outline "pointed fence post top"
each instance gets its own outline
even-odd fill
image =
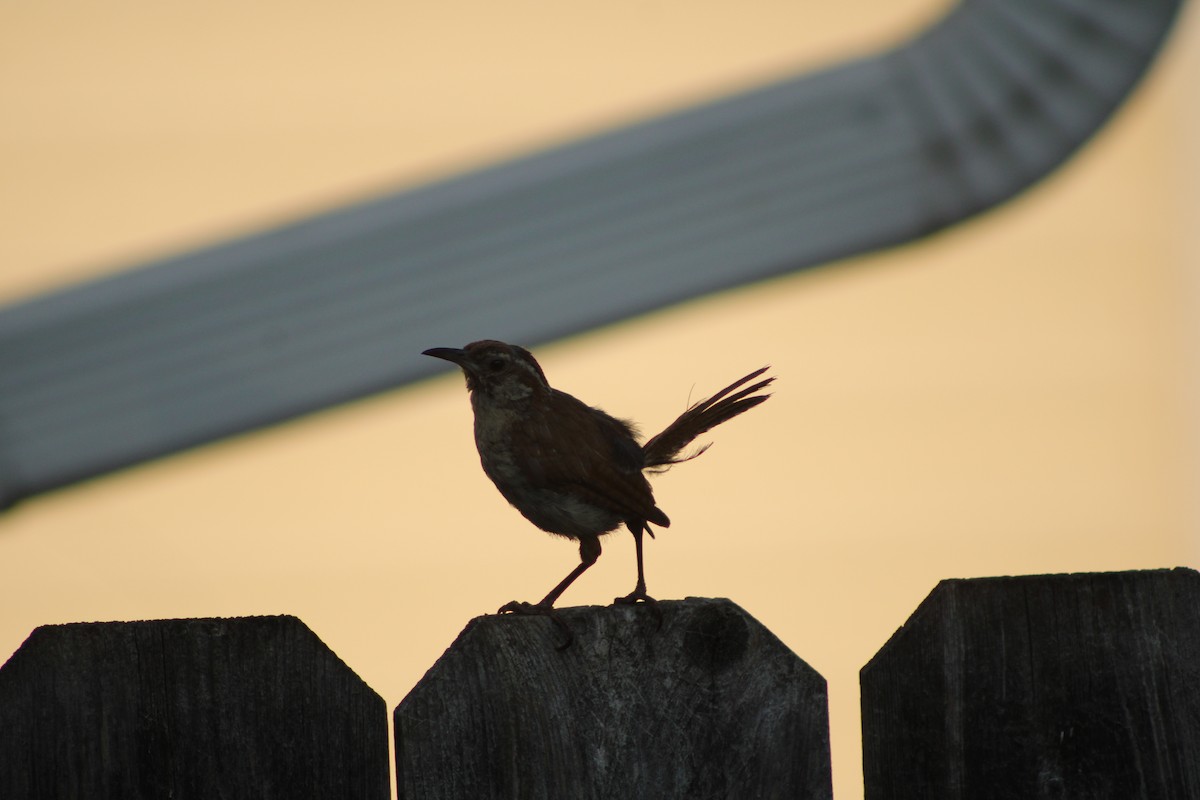
[[[300,620],[291,616],[66,623],[39,627],[0,669],[0,765],[0,797],[71,796],[98,798],[221,797],[388,798],[386,706],[383,701]]]
[[[398,784],[401,797],[692,797],[727,796],[830,798],[831,790],[825,680],[736,604],[722,598],[658,602],[658,610],[641,606],[563,608],[558,614],[574,633],[571,645],[559,651],[563,635],[551,620],[539,617],[491,616],[475,618],[395,711]]]
[[[1200,617],[1200,573],[1188,568],[942,581],[861,672],[866,798],[1083,797],[1200,797]]]

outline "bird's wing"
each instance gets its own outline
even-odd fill
[[[574,492],[587,502],[610,509],[624,518],[649,521],[665,527],[670,521],[655,504],[651,488],[642,471],[643,456],[629,424],[589,407],[566,393],[556,393],[555,402],[576,404],[579,413],[557,414],[550,418],[542,414],[530,415],[527,422],[514,428],[514,450],[527,455],[528,461],[524,466],[530,476],[549,489]]]

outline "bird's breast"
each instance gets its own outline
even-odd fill
[[[622,522],[621,515],[609,509],[597,506],[570,489],[547,484],[547,466],[540,460],[546,458],[561,457],[561,454],[544,452],[540,446],[532,446],[534,442],[544,439],[527,430],[528,426],[546,423],[528,415],[497,407],[477,408],[475,416],[475,438],[483,469],[506,500],[534,524],[545,531],[574,538],[592,536],[613,530]]]
[[[531,479],[529,467],[519,452],[521,435],[519,429],[522,423],[521,414],[511,409],[476,403],[474,411],[474,430],[476,444],[484,471],[506,497],[515,503],[510,495],[519,495],[524,492]]]

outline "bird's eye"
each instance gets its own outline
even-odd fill
[[[488,361],[487,366],[490,371],[495,373],[503,370],[506,364],[505,360],[499,357],[495,357]]]

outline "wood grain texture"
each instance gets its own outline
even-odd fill
[[[388,798],[386,705],[297,618],[283,617],[200,619],[39,626],[0,671],[0,798],[357,798]]]
[[[866,793],[868,800],[905,798],[1081,798],[1085,799],[1200,798],[1200,572],[1179,569],[943,581],[861,673]]]
[[[556,651],[562,633],[543,617],[488,616],[475,619],[395,711],[398,786],[400,798],[678,798],[831,798],[826,682],[759,623],[729,600],[693,599],[661,602],[662,627],[650,608],[625,606],[569,608],[560,612],[575,634],[571,647]]]

